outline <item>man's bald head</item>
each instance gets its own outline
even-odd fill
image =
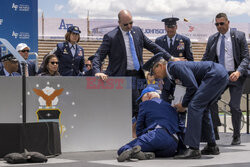
[[[118,14],[118,20],[120,21],[122,18],[127,17],[132,17],[131,12],[127,10],[121,10]]]
[[[119,25],[123,31],[127,31],[126,32],[131,30],[132,29],[133,19],[132,21],[132,16],[130,12],[131,11],[125,10],[121,10],[118,14],[118,21]]]

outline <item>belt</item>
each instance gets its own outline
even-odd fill
[[[136,70],[126,70],[126,76],[135,76],[140,75],[140,72]]]
[[[163,129],[173,138],[176,143],[180,142],[179,141],[178,135],[175,133],[176,134],[172,134],[168,131],[169,130],[165,128],[160,126],[161,125],[158,125],[154,128],[157,129]],[[148,132],[152,131],[153,129],[152,130],[148,130]]]

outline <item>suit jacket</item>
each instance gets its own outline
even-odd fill
[[[5,76],[4,69],[3,65],[0,65],[0,76]],[[15,76],[21,76],[19,73],[15,72],[13,72],[12,75]],[[1,64],[1,63],[0,62],[0,64]]]
[[[102,44],[101,45],[97,51],[93,60],[93,67],[94,73],[100,72],[100,70],[102,63],[101,63],[106,57],[108,54],[109,60],[109,64],[105,73],[110,76],[125,76],[127,67],[127,58],[125,45],[123,36],[121,31],[119,27],[116,27],[115,29],[111,31],[104,35]],[[163,49],[149,39],[144,35],[142,31],[139,27],[133,26],[131,33],[132,34],[139,63],[140,63],[140,68],[143,64],[143,48],[145,48],[155,54],[159,52],[163,52],[170,58],[171,56]],[[142,68],[139,70],[143,73]]]
[[[35,76],[37,72],[36,71],[36,66],[35,62],[31,60],[27,60],[28,68],[29,76]]]
[[[56,54],[59,60],[59,72],[61,76],[76,76],[80,75],[81,72],[83,72],[84,64],[84,49],[76,43],[76,51],[74,56],[72,55],[68,42],[65,42],[57,44],[57,48],[54,54]]]
[[[28,65],[28,70],[29,76],[35,76],[37,74],[36,69],[36,63],[32,60],[26,60],[26,61]],[[21,73],[21,67],[19,63],[18,71],[17,71],[20,75]]]
[[[167,129],[170,134],[174,134],[180,132],[178,122],[178,114],[176,110],[168,103],[158,98],[153,98],[153,99],[140,103],[139,112],[137,119],[136,128],[136,132],[137,136],[139,136],[145,133],[149,130],[155,129],[156,126],[159,125],[164,128]]]
[[[186,61],[180,61],[176,62],[168,62],[167,67],[168,71],[174,83],[177,78],[179,80],[184,87],[186,87],[186,93],[183,98],[182,105],[183,107],[187,107],[189,103],[198,89],[201,83],[206,79],[211,79],[215,82],[219,84],[218,87],[221,86],[219,80],[223,79],[228,75],[227,72],[223,66],[219,64],[211,62],[211,61],[200,62]],[[209,84],[207,84],[206,86],[208,90],[209,88]]]
[[[230,29],[230,33],[232,41],[232,45],[234,61],[235,65],[235,72],[236,70],[240,72],[242,76],[247,73],[247,69],[249,62],[248,58],[246,57],[249,57],[248,46],[244,32],[238,31],[234,29]],[[218,56],[216,53],[217,44],[219,37],[220,33],[218,32],[209,37],[206,48],[206,50],[203,56],[202,60],[205,61],[211,61],[218,62]]]
[[[168,52],[175,57],[180,57],[180,55],[181,55],[187,59],[189,61],[193,61],[193,55],[192,51],[191,42],[189,38],[181,35],[180,34],[176,34],[175,40],[174,43],[173,48],[171,51],[168,45],[168,41],[167,40],[168,36],[166,35],[161,36],[157,38],[156,37],[155,43],[162,47],[163,48]]]

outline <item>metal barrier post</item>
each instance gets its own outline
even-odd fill
[[[249,94],[247,94],[246,103],[247,103],[246,107],[247,106],[246,111],[247,115],[246,113],[247,117],[247,134],[249,134],[249,103],[248,102],[249,98]]]
[[[226,119],[226,111],[225,113],[226,109],[226,104],[224,104],[224,133],[226,133],[226,126],[227,128]]]

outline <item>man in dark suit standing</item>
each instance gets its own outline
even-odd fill
[[[230,22],[227,17],[226,13],[218,13],[215,18],[216,23],[215,24],[217,28],[218,32],[209,37],[205,53],[202,59],[204,61],[213,61],[222,64],[228,72],[230,81],[227,87],[229,88],[230,96],[230,100],[229,104],[232,115],[233,135],[233,139],[231,145],[238,145],[241,143],[240,136],[241,119],[242,113],[240,109],[240,105],[243,87],[244,83],[246,79],[246,70],[249,63],[248,60],[249,55],[247,42],[245,36],[244,32],[238,31],[235,29],[229,27]],[[218,112],[218,106],[219,105],[215,104],[209,108],[214,108],[216,109],[210,112]],[[215,120],[219,121],[218,114],[219,113],[212,114],[214,122]]]
[[[27,44],[23,43],[19,43],[16,48],[16,52],[17,50],[21,56],[25,59],[27,63],[28,71],[26,72],[26,76],[35,76],[37,72],[36,71],[36,65],[34,61],[28,59],[29,54],[30,50],[29,46]],[[20,66],[19,67],[18,72],[21,73]]]
[[[144,73],[142,69],[143,61],[143,47],[155,54],[159,52],[164,52],[171,61],[181,60],[173,57],[163,49],[149,39],[144,35],[142,31],[139,27],[133,26],[133,22],[131,13],[127,10],[121,10],[118,15],[118,21],[119,25],[116,28],[104,35],[102,44],[97,51],[93,60],[93,69],[96,76],[100,77],[104,80],[106,80],[108,76],[133,76],[133,89],[132,93],[133,113],[134,116],[138,111],[138,106],[136,100],[140,94],[136,87],[137,79],[145,79]],[[102,61],[106,58],[107,54],[109,58],[109,63],[106,72],[101,74],[100,70],[102,65]]]

